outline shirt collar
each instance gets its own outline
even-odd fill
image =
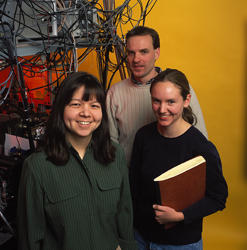
[[[139,85],[143,85],[143,83],[136,80],[134,78],[133,74],[131,74],[131,79],[134,84]],[[155,70],[158,74],[162,71],[160,67],[155,67]],[[148,82],[147,80],[146,85],[151,84],[155,77],[153,78],[151,78]]]
[[[73,147],[71,143],[67,141],[67,143],[70,153],[71,153],[75,156],[80,158],[79,154],[78,153],[74,147]],[[91,140],[86,149],[85,156],[86,154],[86,153],[93,150],[92,140]]]

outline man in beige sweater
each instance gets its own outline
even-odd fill
[[[160,54],[160,42],[158,33],[153,29],[143,26],[137,26],[128,32],[126,36],[126,43],[127,59],[131,73],[131,77],[114,84],[109,90],[107,94],[107,110],[109,119],[111,138],[115,141],[119,142],[124,148],[128,164],[129,164],[131,155],[132,147],[135,135],[138,129],[147,124],[156,120],[152,110],[150,91],[150,85],[153,79],[162,69],[155,67],[155,63]],[[195,93],[190,85],[192,97],[190,105],[197,118],[197,124],[195,125],[207,138],[207,132],[201,109]]]

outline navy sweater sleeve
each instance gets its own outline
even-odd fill
[[[198,148],[200,153],[206,160],[207,167],[206,170],[206,193],[205,198],[194,204],[183,211],[185,218],[184,222],[189,223],[194,220],[204,217],[213,213],[219,210],[224,210],[226,201],[228,194],[228,190],[226,182],[223,176],[221,160],[217,150],[215,146],[209,141],[200,142],[197,148]]]
[[[135,214],[136,209],[137,199],[139,195],[141,187],[140,178],[139,178],[141,171],[140,167],[142,164],[142,151],[141,147],[142,143],[140,140],[141,139],[138,135],[138,132],[135,137],[132,153],[131,160],[130,168],[129,172],[130,184],[131,193],[133,202],[133,209]]]

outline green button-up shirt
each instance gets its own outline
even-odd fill
[[[18,200],[18,226],[19,250],[115,250],[119,244],[122,250],[137,250],[136,244],[133,238],[132,215],[132,208],[128,177],[128,171],[123,151],[118,145],[116,145],[116,158],[114,162],[106,166],[95,161],[91,147],[89,146],[83,159],[80,158],[76,151],[72,149],[69,161],[65,166],[57,166],[46,160],[46,155],[42,152],[34,153],[26,159],[23,166],[22,175],[20,182]]]

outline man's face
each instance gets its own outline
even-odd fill
[[[158,58],[160,53],[160,48],[154,49],[152,41],[152,37],[149,35],[145,35],[143,36],[134,36],[128,39],[126,47],[127,51],[127,58],[129,65],[131,71],[135,79],[144,82],[148,81],[156,75],[155,68],[155,62]]]

